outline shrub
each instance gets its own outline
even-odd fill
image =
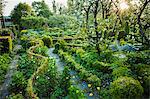
[[[45,43],[43,44],[49,48],[53,46],[53,42],[52,38],[48,36],[44,36],[42,39],[42,41]]]
[[[97,53],[95,52],[88,52],[90,53],[85,53],[82,57],[82,61],[85,65],[86,63],[86,66],[91,66],[93,63],[94,62],[99,58]]]
[[[58,53],[58,50],[63,49],[65,49],[65,44],[67,43],[63,40],[58,40],[56,44],[55,43],[55,48],[54,53]]]
[[[13,75],[11,84],[10,85],[9,89],[11,93],[15,93],[16,94],[21,93],[25,94],[25,90],[27,86],[27,81],[26,83],[25,77],[24,77],[22,72],[17,71],[14,75]]]
[[[0,29],[0,36],[9,36],[12,32],[10,29]]]
[[[33,71],[37,71],[36,70],[40,64],[40,63],[37,59],[33,58],[29,58],[27,54],[23,54],[20,58],[18,64],[18,69],[17,67],[18,71],[21,71],[25,77],[27,79],[31,77],[31,75],[35,72]]]
[[[29,29],[42,29],[44,27],[44,23],[45,25],[48,21],[48,19],[42,17],[38,17],[30,16],[28,17],[22,17],[21,20],[20,24],[21,22],[21,27],[23,27]]]
[[[76,99],[85,99],[84,93],[76,87],[74,86],[70,86],[69,91],[69,98]]]
[[[88,80],[87,81],[92,84],[96,86],[101,86],[101,81],[96,75],[92,75],[86,79]]]
[[[131,70],[126,67],[117,67],[119,68],[115,68],[112,73],[112,74],[116,80],[118,77],[124,76],[126,76],[130,77],[131,75]]]
[[[5,76],[7,72],[9,65],[11,59],[8,54],[2,54],[4,55],[0,56],[0,86],[2,84],[5,78]]]
[[[134,52],[127,54],[128,59],[127,62],[132,65],[140,63],[145,64],[149,64],[150,66],[150,52],[146,52],[142,51],[140,52],[136,53],[138,52]]]
[[[110,64],[98,61],[95,61],[94,63],[93,61],[92,68],[94,68],[101,71],[102,72],[107,73],[111,73],[112,71],[111,66],[110,68]]]
[[[77,19],[76,18],[64,15],[53,15],[55,16],[50,16],[49,19],[48,23],[49,27],[53,27],[52,28],[56,27],[67,30],[68,29],[77,29],[78,27]]]
[[[76,53],[77,57],[81,58],[84,54],[85,52],[82,48],[78,48],[76,51]]]
[[[38,97],[44,97],[42,98],[46,97],[44,98],[48,97],[47,98],[51,96],[55,88],[55,86],[58,84],[57,80],[58,82],[56,69],[55,62],[53,59],[48,59],[48,64],[47,68],[43,68],[45,69],[45,72],[41,74],[39,74],[36,76],[34,86],[33,86],[36,91],[37,94],[38,92]]]
[[[41,46],[43,47],[37,47],[34,51],[34,53],[41,54],[39,55],[47,56],[47,54],[48,48],[45,46]]]
[[[137,74],[137,76],[143,87],[145,92],[148,94],[149,94],[150,90],[150,69],[149,65],[143,64],[138,64],[131,66],[133,67],[133,71]]]
[[[111,83],[110,88],[110,93],[112,97],[112,99],[139,99],[141,96],[143,92],[143,88],[139,82],[139,81],[134,79],[130,77],[119,77],[119,78]]]
[[[15,95],[13,94],[9,96],[8,99],[23,99],[25,98],[21,95],[23,94],[17,94]]]

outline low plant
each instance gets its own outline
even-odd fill
[[[9,90],[11,93],[15,93],[16,94],[21,93],[25,94],[25,90],[27,86],[27,82],[22,72],[17,71],[14,75],[13,74],[12,80],[10,84]]]
[[[126,67],[120,67],[113,69],[113,70],[112,74],[115,80],[116,79],[119,77],[124,76],[131,77],[132,75],[131,70]]]
[[[76,87],[72,85],[71,85],[69,89],[69,98],[76,99],[86,99],[83,92],[79,89]]]

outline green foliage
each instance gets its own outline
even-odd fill
[[[125,67],[120,67],[113,69],[112,75],[113,75],[116,80],[118,77],[125,76],[130,77],[131,75],[131,70],[124,66]]]
[[[30,58],[29,57],[29,56],[25,54],[23,54],[20,58],[18,64],[18,70],[22,72],[26,79],[30,78],[31,76],[34,72],[35,70],[36,72],[36,70],[40,64],[37,59],[33,58],[34,57]]]
[[[48,19],[41,17],[30,16],[26,17],[22,17],[20,23],[21,23],[21,27],[24,27],[28,29],[43,29],[45,24],[48,22]]]
[[[97,70],[101,70],[99,71],[106,73],[111,73],[112,71],[110,64],[98,61],[94,61],[96,62],[93,62],[92,67],[93,68]]]
[[[85,97],[82,91],[78,89],[78,88],[74,86],[70,86],[69,91],[69,98],[78,99],[85,99]]]
[[[143,51],[139,52],[134,52],[127,54],[128,59],[127,62],[132,65],[140,63],[145,64],[150,64],[150,52],[148,51],[149,52]]]
[[[56,42],[58,43],[55,44],[55,48],[54,53],[59,53],[57,52],[61,49],[65,49],[65,46],[66,42],[64,40],[60,40]]]
[[[8,99],[24,99],[24,98],[22,94],[16,94],[16,96],[13,92],[13,94],[9,95]]]
[[[31,11],[32,13],[31,8],[28,4],[24,3],[20,3],[12,10],[11,15],[11,17],[14,23],[15,24],[16,24],[20,25],[21,17],[25,17],[29,15],[31,15]]]
[[[9,89],[11,93],[15,93],[16,94],[21,93],[25,94],[25,90],[27,86],[27,82],[22,72],[17,71],[14,75],[13,75],[11,84],[10,85]]]
[[[41,17],[48,18],[52,15],[52,13],[49,8],[47,4],[46,4],[44,0],[40,1],[42,2],[38,1],[34,1],[32,4],[32,6],[36,13],[36,15]]]
[[[21,95],[23,94],[15,94],[17,95],[13,94],[9,96],[8,99],[23,99],[25,98]]]
[[[86,66],[89,66],[98,59],[98,54],[95,52],[88,52],[90,53],[85,53],[82,58],[83,62],[86,62],[84,63],[88,65]]]
[[[48,56],[47,55],[48,48],[46,46],[43,46],[35,48],[34,53],[39,54],[44,56]]]
[[[49,17],[49,27],[55,27],[60,28],[65,30],[70,29],[74,30],[78,28],[78,24],[76,18],[64,15],[56,15]]]
[[[0,36],[9,36],[12,32],[10,29],[0,29]]]
[[[142,94],[143,94],[143,88],[139,82],[139,81],[136,80],[130,77],[121,77],[111,83],[110,88],[110,93],[112,97],[112,99],[123,99],[121,98],[126,99],[134,99],[132,98],[140,99]]]
[[[87,81],[92,84],[96,86],[101,86],[101,81],[96,75],[92,75],[86,79],[88,80]]]
[[[66,97],[68,94],[69,90],[68,90],[70,86],[70,79],[69,68],[67,67],[65,67],[63,72],[60,76],[58,85],[55,87],[55,90],[51,97],[52,99],[57,98],[58,99],[59,98]]]
[[[56,85],[57,87],[58,82],[56,69],[55,62],[53,59],[49,59],[48,61],[48,65],[46,71],[45,70],[44,74],[40,74],[36,76],[36,79],[34,84],[34,88],[36,92],[37,92],[39,97],[47,97],[47,98],[51,96],[55,88]]]
[[[149,94],[150,88],[150,82],[149,84],[150,80],[150,69],[149,65],[145,64],[136,64],[131,67],[132,71],[136,74],[138,79],[141,83],[143,87],[146,94]]]
[[[10,62],[11,59],[8,54],[4,54],[1,56],[0,54],[0,76],[1,74],[0,79],[0,85],[4,82],[5,76],[7,72]]]
[[[53,46],[53,42],[52,38],[48,36],[44,36],[42,39],[42,41],[45,43],[43,44],[49,48]]]

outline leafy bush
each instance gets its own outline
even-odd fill
[[[43,44],[49,48],[53,46],[53,42],[52,38],[48,36],[44,36],[42,39],[42,41],[45,43]]]
[[[11,93],[15,93],[16,94],[21,93],[25,94],[25,90],[27,86],[27,83],[25,78],[22,72],[17,71],[14,75],[13,75],[11,84],[10,85],[9,89]]]
[[[42,74],[37,75],[35,81],[34,86],[33,86],[36,92],[37,94],[38,92],[38,97],[47,97],[47,98],[51,96],[55,88],[55,87],[58,83],[57,74],[56,70],[55,61],[52,59],[48,59],[48,65],[45,72]]]
[[[4,82],[5,76],[7,72],[10,62],[11,59],[8,54],[2,54],[4,55],[0,56],[0,85]]]
[[[74,86],[70,86],[69,91],[69,98],[78,99],[85,99],[84,93],[76,87]]]
[[[63,72],[59,77],[59,82],[55,88],[55,89],[51,97],[53,99],[58,99],[64,97],[66,97],[68,95],[69,91],[68,88],[69,90],[70,84],[70,76],[69,71],[70,71],[68,67],[65,67]]]
[[[21,27],[24,27],[28,29],[42,29],[44,26],[48,21],[48,19],[42,17],[38,17],[30,16],[28,17],[22,17],[21,20],[20,24],[21,22]]]
[[[149,94],[150,90],[150,69],[149,65],[143,64],[136,64],[132,66],[133,73],[134,72],[137,76],[137,77],[141,83],[143,87],[146,94]]]
[[[116,80],[118,77],[124,76],[126,76],[130,77],[131,75],[131,70],[126,67],[117,67],[119,68],[115,68],[112,73],[112,74]]]
[[[119,78],[111,83],[110,88],[110,93],[112,97],[112,99],[139,99],[143,93],[143,88],[139,82],[139,81],[134,79],[130,77],[119,77]]]
[[[138,52],[134,52],[127,54],[128,59],[127,62],[132,65],[140,63],[145,64],[149,64],[150,66],[150,52],[146,52],[142,51],[140,52],[136,53]]]
[[[92,75],[86,79],[88,80],[87,81],[92,84],[96,86],[101,86],[101,81],[96,75]]]
[[[22,72],[26,79],[31,78],[29,77],[33,74],[34,70],[35,72],[36,70],[40,64],[37,59],[33,58],[29,58],[28,55],[24,54],[20,57],[18,64],[18,70]]]
[[[82,57],[82,62],[88,66],[91,66],[93,63],[94,62],[99,58],[97,53],[95,52],[88,52],[90,53],[85,53]]]
[[[10,29],[0,29],[0,36],[9,36],[12,32]]]
[[[49,22],[48,23],[49,27],[55,27],[67,30],[68,29],[73,29],[73,30],[78,28],[77,18],[76,20],[76,18],[64,15],[55,15],[50,17],[49,18]]]
[[[85,52],[82,48],[78,48],[76,51],[76,53],[77,57],[81,58],[85,53]]]
[[[45,46],[41,46],[43,47],[37,47],[34,51],[34,53],[41,54],[39,55],[47,56],[47,54],[48,48]]]
[[[111,73],[112,71],[111,66],[110,68],[110,64],[98,61],[94,61],[96,62],[93,62],[92,67],[93,68],[99,71],[106,73]]]
[[[60,40],[56,42],[58,43],[55,44],[55,48],[54,53],[58,53],[58,50],[62,49],[66,49],[64,48],[66,43],[64,40]]]
[[[8,99],[23,99],[25,98],[21,95],[23,94],[17,94],[15,95],[13,94],[9,96]]]

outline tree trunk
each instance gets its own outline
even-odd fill
[[[99,38],[98,27],[97,17],[98,11],[98,5],[99,1],[98,0],[96,1],[95,2],[94,15],[94,24],[96,36],[96,49],[98,54],[100,54],[99,42]]]
[[[139,26],[140,32],[142,36],[142,42],[144,45],[144,40],[146,40],[147,44],[150,45],[150,40],[146,37],[142,27],[141,20],[141,16],[149,2],[150,2],[149,0],[146,0],[138,16],[137,17],[137,22]]]

